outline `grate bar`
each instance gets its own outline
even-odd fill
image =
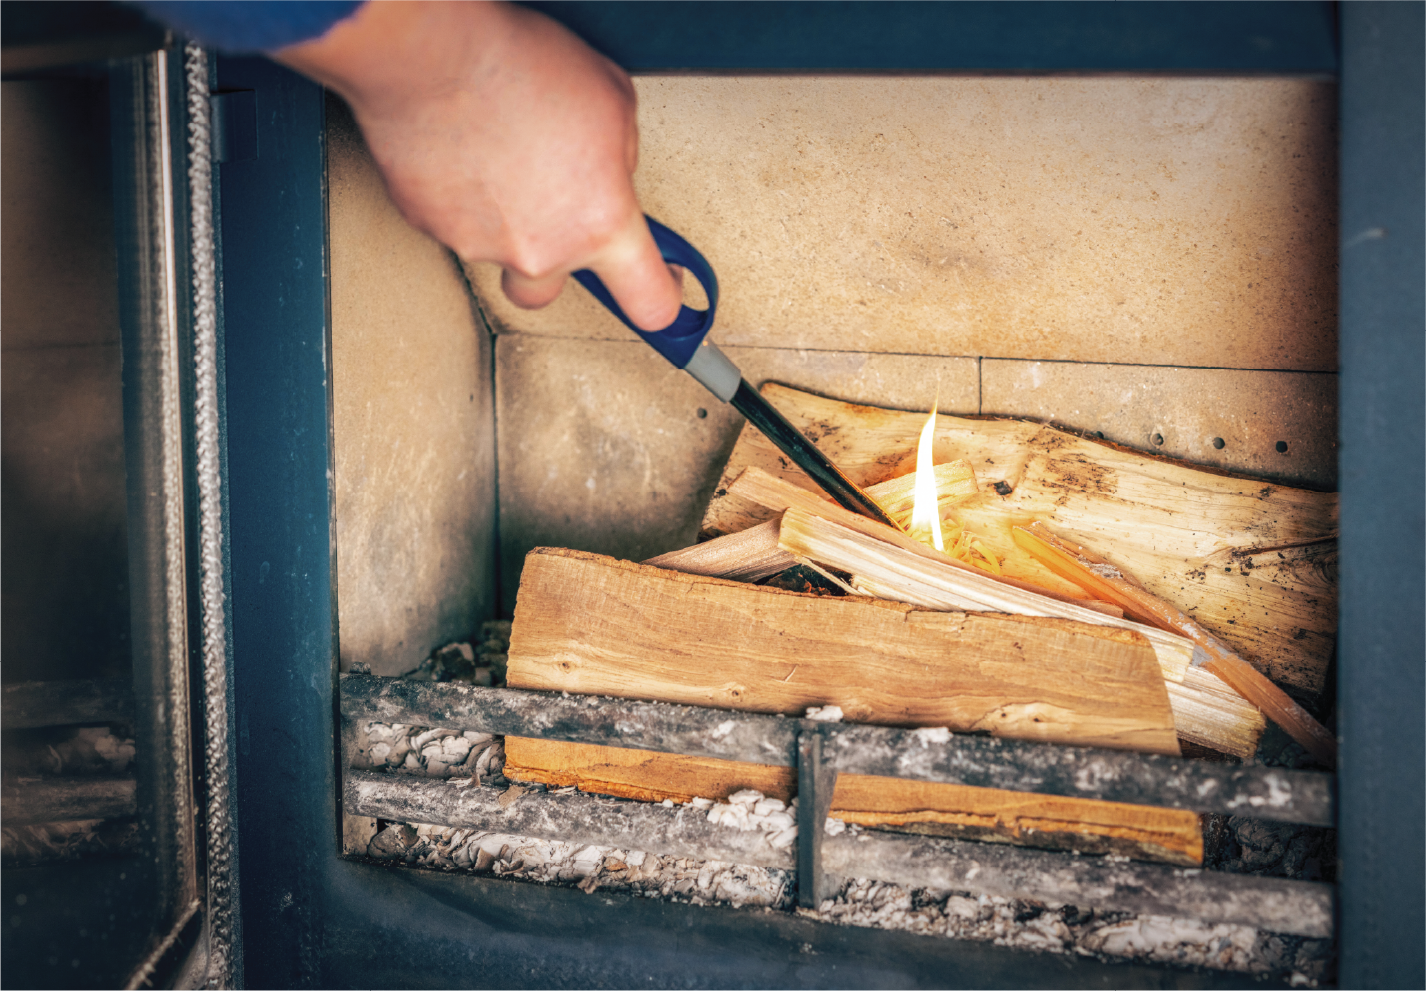
[[[827,885],[826,874],[869,878],[916,887],[933,887],[1087,907],[1251,925],[1277,932],[1329,938],[1333,922],[1331,885],[1165,867],[878,831],[847,832],[821,838],[822,877],[811,886]],[[686,856],[789,870],[798,862],[796,849],[775,850],[760,831],[740,831],[709,823],[701,810],[598,798],[582,794],[528,793],[502,806],[502,791],[476,785],[381,772],[347,771],[344,782],[344,809],[348,814],[646,851],[664,856]]]
[[[135,778],[57,778],[4,785],[2,795],[5,826],[105,819],[136,815],[137,811]]]
[[[793,848],[775,849],[767,840],[767,833],[758,830],[742,831],[711,824],[704,812],[690,806],[669,808],[659,804],[626,802],[579,793],[531,792],[503,805],[504,790],[453,781],[379,772],[348,770],[344,777],[343,809],[346,814],[404,822],[475,828],[512,835],[653,852],[666,856],[712,859],[753,866],[791,870],[795,868]]]
[[[3,687],[3,710],[0,714],[6,730],[14,730],[78,724],[111,722],[133,724],[135,714],[132,679],[116,678],[15,683]]]
[[[1165,756],[948,733],[943,730],[912,730],[849,724],[818,724],[829,763],[840,773],[874,775],[1236,815],[1321,826],[1335,824],[1335,779],[1331,774],[1184,760]],[[633,748],[779,766],[797,766],[798,721],[762,714],[587,696],[575,696],[347,674],[341,677],[342,714],[348,719],[472,729],[501,734]]]

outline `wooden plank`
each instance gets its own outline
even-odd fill
[[[1203,849],[1199,817],[1193,812],[1075,798],[846,773],[837,775],[831,817],[866,826],[895,826],[932,834],[1138,858],[1187,865],[1201,864]],[[697,796],[721,801],[740,789],[751,788],[788,802],[797,794],[797,768],[750,764],[637,750],[507,736],[505,776],[513,780],[575,787],[587,792],[648,801],[670,800],[682,804]]]
[[[1086,601],[1065,601],[1012,585],[987,573],[963,565],[925,545],[823,501],[814,502],[803,492],[754,468],[745,472],[731,489],[757,499],[781,503],[785,495],[800,499],[799,507],[786,511],[778,540],[790,553],[849,572],[869,594],[939,609],[963,609],[1055,618],[1130,631],[1147,639],[1154,648],[1165,677],[1178,682],[1194,656],[1192,644],[1182,636],[1089,608]]]
[[[1336,766],[1336,738],[1292,699],[1177,608],[1148,592],[1138,580],[1077,544],[1061,539],[1040,521],[1012,529],[1014,540],[1057,574],[1080,585],[1090,593],[1120,604],[1128,614],[1143,622],[1188,637],[1204,649],[1208,657],[1205,666],[1282,727],[1311,754],[1329,768]]]
[[[940,726],[1017,738],[1178,754],[1167,693],[1153,650],[1146,641],[1125,643],[1089,625],[1015,617],[933,611],[881,600],[813,596],[667,571],[572,550],[537,548],[526,559],[513,625],[507,679],[510,687],[558,690],[797,715],[810,706],[839,705],[852,721],[911,726]]]
[[[1047,570],[1013,542],[1011,526],[1041,518],[1075,541],[1114,548],[1119,563],[1140,577],[1150,591],[1177,606],[1279,684],[1309,694],[1322,690],[1336,635],[1336,495],[1265,484],[1155,458],[1030,422],[937,417],[935,460],[965,459],[974,465],[982,491],[954,512],[1001,557],[1004,573],[1080,599],[1086,593]],[[914,468],[915,442],[925,416],[838,402],[770,383],[762,392],[858,484],[866,486]],[[744,430],[734,448],[702,522],[705,534],[737,532],[775,515],[728,493],[728,486],[745,467],[754,466],[809,490],[814,486],[755,431]]]
[[[1175,727],[1180,739],[1246,760],[1254,755],[1266,726],[1266,721],[1259,709],[1210,672],[1199,666],[1189,666],[1181,683],[1166,682],[1175,721]]]

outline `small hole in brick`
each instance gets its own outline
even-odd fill
[[[1275,448],[1278,453],[1286,453],[1288,449],[1287,441],[1279,441],[1275,443]]]
[[[1099,439],[1104,439],[1104,433],[1101,431],[1095,431],[1094,436]]]
[[[1164,442],[1163,435],[1156,433],[1151,436],[1152,443],[1156,446],[1162,446]]]
[[[1216,449],[1221,450],[1226,446],[1223,438],[1219,437],[1215,437],[1212,441],[1212,446]]]
[[[701,419],[706,418],[708,414],[707,410],[704,408],[698,408],[696,411],[696,416]]]

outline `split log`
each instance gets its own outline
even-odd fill
[[[1042,594],[957,562],[930,547],[874,521],[869,520],[751,467],[729,489],[753,501],[786,509],[779,532],[780,545],[790,553],[852,574],[870,594],[933,608],[973,610],[1059,618],[1079,622],[1134,630],[1152,642],[1166,678],[1179,682],[1193,657],[1193,646],[1186,638],[1088,608],[1084,602]]]
[[[1271,679],[1294,690],[1315,693],[1323,688],[1335,637],[1337,495],[1249,480],[1131,451],[1035,422],[960,418],[940,414],[934,436],[935,460],[967,459],[974,465],[982,491],[956,508],[956,519],[985,538],[1007,575],[1081,599],[1085,592],[1049,571],[1014,542],[1009,528],[1039,518],[1079,541],[1113,545],[1117,561],[1143,580],[1151,592],[1174,602],[1241,656],[1251,657]],[[817,444],[856,484],[866,487],[914,467],[916,443],[926,415],[848,404],[770,383],[761,390],[792,423],[818,439]],[[702,533],[714,536],[743,530],[778,515],[727,491],[741,470],[754,465],[808,490],[816,487],[754,429],[740,434],[702,522]]]
[[[1119,856],[1192,866],[1202,863],[1203,847],[1199,817],[1192,812],[1085,799],[843,773],[837,777],[830,815],[846,822],[956,838]],[[737,791],[748,787],[787,802],[796,795],[797,768],[727,761],[622,748],[507,737],[505,775],[510,779],[646,801],[688,802],[695,797],[724,800]]]
[[[1181,740],[1246,760],[1254,755],[1266,726],[1265,719],[1259,710],[1216,676],[1201,666],[1189,666],[1181,683],[1166,682],[1174,717],[1175,727]]]
[[[642,563],[652,566],[739,581],[756,581],[792,567],[797,562],[777,545],[777,521],[773,521],[649,559]],[[960,460],[935,466],[939,510],[943,513],[978,491],[974,472],[967,462]],[[882,482],[867,488],[866,493],[900,524],[911,515],[916,474],[908,475]]]
[[[1208,656],[1204,666],[1258,707],[1326,767],[1335,767],[1336,741],[1332,734],[1277,686],[1176,607],[1149,592],[1138,580],[1077,544],[1058,537],[1039,520],[1027,527],[1014,527],[1013,538],[1050,569],[1092,593],[1115,602],[1138,621],[1182,635],[1196,642]]]
[[[963,569],[951,567],[929,555],[868,536],[867,531],[878,534],[890,529],[873,523],[853,529],[795,508],[784,514],[780,539],[785,550],[853,574],[853,584],[872,595],[939,609],[980,609],[1036,616],[1049,616],[1133,631],[1152,643],[1166,681],[1174,685],[1169,694],[1179,734],[1192,742],[1246,759],[1254,752],[1265,724],[1256,710],[1228,697],[1229,686],[1197,676],[1185,686],[1188,668],[1204,653],[1185,637],[1129,620],[1105,616],[1083,608],[1009,587]],[[750,468],[734,486],[758,499],[777,500],[777,489],[790,485]]]
[[[945,726],[957,731],[986,731],[1007,737],[1178,754],[1172,714],[1155,654],[1146,639],[1115,629],[1057,620],[927,610],[882,600],[813,596],[663,570],[572,550],[537,548],[527,556],[515,610],[506,680],[511,687],[568,691],[797,715],[810,706],[839,705],[852,721],[904,726]]]
[[[779,521],[774,519],[735,534],[728,534],[700,544],[667,553],[644,561],[645,565],[687,573],[745,582],[754,582],[786,570],[796,563],[795,559],[780,547],[778,540]]]

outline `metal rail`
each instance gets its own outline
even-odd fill
[[[119,778],[56,778],[5,784],[0,794],[4,810],[4,822],[8,826],[106,819],[135,815],[137,810],[135,777]]]
[[[0,718],[8,731],[66,725],[110,722],[132,724],[135,717],[132,679],[84,679],[20,683],[4,686],[0,706]]]
[[[1230,765],[1111,750],[1054,745],[928,730],[911,730],[864,725],[815,723],[753,713],[589,696],[578,696],[347,674],[341,679],[341,706],[344,717],[417,725],[445,725],[502,734],[640,749],[778,766],[799,766],[798,737],[812,727],[824,738],[824,757],[836,771],[1236,815],[1321,826],[1335,823],[1334,776],[1325,773]]]
[[[826,723],[715,709],[348,674],[341,679],[344,756],[343,808],[347,814],[459,826],[799,871],[799,903],[812,909],[834,896],[839,875],[1084,906],[1254,925],[1270,930],[1325,938],[1333,933],[1332,885],[1192,870],[877,831],[827,835],[824,828],[837,773],[866,774],[1210,811],[1251,814],[1283,821],[1329,824],[1333,815],[1332,775],[1265,768],[1240,768],[1147,755],[956,735],[943,730],[912,730]],[[503,808],[495,791],[464,783],[350,769],[356,724],[365,720],[442,727],[798,767],[800,810],[796,850],[776,850],[761,835],[711,825],[700,812],[582,795],[531,794]]]

